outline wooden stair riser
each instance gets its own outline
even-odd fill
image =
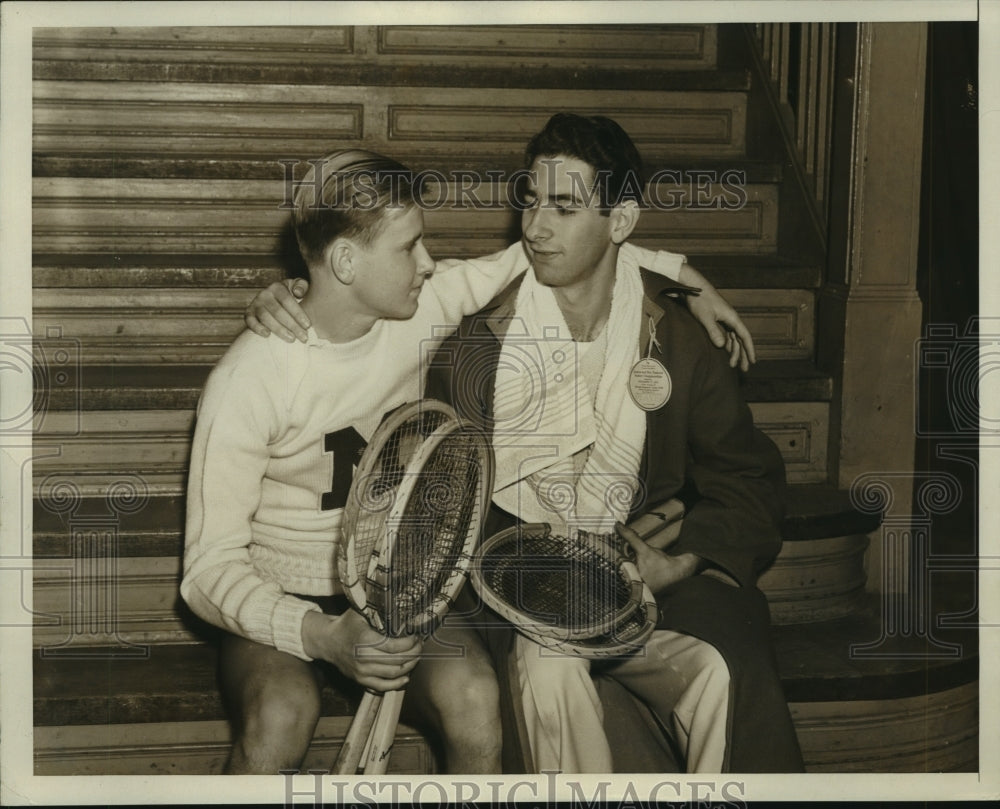
[[[41,178],[34,181],[33,236],[36,261],[44,261],[44,253],[62,253],[114,255],[141,250],[148,255],[185,253],[226,256],[291,253],[292,260],[298,260],[286,202],[295,192],[281,180],[108,180],[84,178]],[[651,205],[642,214],[632,238],[649,249],[667,249],[684,253],[773,253],[777,247],[778,196],[775,185],[739,185],[741,197],[721,184],[708,189],[703,200],[694,186],[665,182]],[[453,202],[432,187],[425,199],[424,214],[428,251],[440,257],[485,255],[505,248],[519,231],[519,218],[506,202],[507,188],[486,187],[458,193],[449,181],[449,193],[463,195]],[[714,207],[729,199],[730,208]]]
[[[211,289],[201,288],[35,289],[33,329],[37,335],[56,334],[60,336],[40,341],[43,361],[51,363],[52,346],[57,342],[70,346],[73,362],[84,365],[111,363],[134,365],[163,364],[214,364],[244,327],[243,311],[257,289]],[[773,290],[733,289],[724,292],[754,334],[759,360],[811,359],[814,349],[814,296],[809,290]]]
[[[866,580],[864,561],[869,539],[864,534],[814,540],[785,541],[775,563],[758,579],[758,585],[768,599],[772,621],[776,624],[810,623],[833,619],[852,614],[858,607],[863,597]]]
[[[47,81],[34,82],[34,151],[39,154],[153,154],[164,158],[208,155],[307,160],[349,145],[413,157],[455,154],[492,155],[503,164],[520,164],[525,144],[556,111],[606,115],[621,123],[647,161],[667,157],[738,157],[745,153],[746,96],[743,92],[640,89],[489,89],[448,86],[443,87],[204,83]],[[441,168],[441,157],[428,165]]]
[[[706,70],[716,66],[718,44],[716,24],[672,26],[532,25],[365,26],[183,27],[50,28],[34,34],[34,58],[52,73],[59,61],[79,69],[89,64],[134,68],[107,77],[129,81],[143,62],[177,68],[206,63],[205,52],[210,51],[215,65],[280,68],[312,61],[329,67],[338,64],[441,65],[460,67],[500,65],[510,68],[565,67],[599,64],[607,68],[633,66],[638,58],[649,66],[673,71]]]
[[[151,493],[179,493],[187,470],[194,419],[194,410],[65,411],[36,414],[36,458],[32,467],[37,489],[48,477],[50,486],[61,476],[85,494],[102,494],[101,487],[122,476],[137,476],[137,484]],[[828,404],[821,402],[789,403],[752,403],[751,408],[758,427],[775,441],[785,460],[787,480],[796,483],[817,482],[825,479],[825,459]]]
[[[801,703],[791,703],[790,707],[808,772],[857,772],[876,773],[979,771],[978,728],[979,724],[978,683],[973,682],[945,691],[906,699]]]
[[[846,702],[791,703],[790,708],[802,749],[807,772],[867,773],[976,771],[978,767],[978,686],[974,683],[933,695],[890,701],[877,700]],[[229,724],[221,720],[115,725],[35,727],[35,775],[220,774],[232,744]],[[435,772],[433,756],[420,734],[404,724],[397,734],[389,772],[404,774],[427,774]],[[330,769],[351,718],[347,717],[322,717],[301,771]]]
[[[129,542],[131,535],[111,520],[104,524],[69,525],[67,544],[77,544],[77,556],[46,560],[34,574],[35,645],[42,648],[63,645],[94,646],[106,641],[109,631],[123,642],[142,644],[198,642],[200,635],[179,600],[180,547],[172,554],[157,557],[101,556]],[[867,538],[861,535],[818,540],[786,542],[774,565],[761,577],[759,585],[770,601],[772,621],[777,624],[806,623],[828,620],[850,614],[856,609],[865,587],[864,560]]]
[[[35,775],[220,775],[232,747],[230,724],[224,720],[186,722],[162,722],[139,724],[35,727]],[[388,770],[390,774],[430,774],[436,771],[434,758],[423,736],[416,730],[404,724],[397,729]],[[301,771],[331,770],[351,721],[351,716],[325,716],[320,719]]]
[[[199,642],[203,640],[186,609],[182,606],[178,589],[181,565],[179,556],[169,557],[116,558],[112,557],[81,557],[59,560],[62,564],[57,566],[53,560],[47,560],[43,569],[35,571],[33,583],[34,643],[35,647],[49,649],[119,643],[139,646]],[[93,544],[107,548],[113,545],[114,525],[100,528],[101,536],[92,539]],[[77,528],[83,542],[89,539],[87,531]]]
[[[34,643],[36,647],[93,646],[114,641],[136,644],[192,643],[202,640],[198,624],[181,603],[178,588],[181,572],[179,536],[173,553],[155,557],[109,556],[133,539],[111,516],[107,520],[69,521],[65,543],[75,548],[75,555],[47,559],[33,573]],[[774,624],[809,623],[837,618],[854,612],[865,587],[864,560],[867,538],[860,535],[819,540],[786,542],[773,566],[758,581],[769,601]]]
[[[751,402],[750,407],[756,427],[775,442],[785,462],[786,479],[790,483],[819,483],[827,480],[827,439],[829,427],[829,404],[825,402]]]

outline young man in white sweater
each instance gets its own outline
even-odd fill
[[[465,314],[472,314],[529,265],[520,244],[483,259],[434,263],[423,246],[423,216],[407,170],[394,160],[353,149],[314,162],[313,174],[300,184],[292,219],[313,282],[302,304],[311,324],[302,343],[259,338],[248,332],[238,338],[210,375],[200,402],[189,477],[187,532],[182,595],[199,617],[224,629],[220,666],[224,694],[236,717],[236,739],[226,771],[230,773],[269,773],[300,767],[318,721],[324,666],[331,664],[363,685],[384,691],[408,685],[408,698],[442,737],[446,768],[452,772],[497,772],[500,764],[499,711],[495,673],[475,633],[459,625],[445,626],[424,646],[415,638],[382,639],[340,598],[333,556],[354,465],[383,414],[421,395],[420,353],[432,351]],[[645,264],[677,278],[684,257],[627,247]],[[709,289],[706,318],[742,326],[726,303]]]

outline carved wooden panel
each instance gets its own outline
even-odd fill
[[[443,61],[459,58],[462,64],[477,63],[493,60],[554,63],[605,64],[632,64],[639,58],[645,65],[676,69],[703,69],[714,65],[717,47],[716,28],[710,25],[587,26],[583,25],[455,26],[419,26],[388,26],[377,28],[377,51],[380,56]]]
[[[150,27],[36,28],[33,37],[33,56],[38,59],[78,62],[82,60],[117,62],[126,61],[193,62],[203,61],[240,62],[299,62],[305,59],[352,55],[354,51],[355,29],[351,26],[174,26],[170,27]]]
[[[319,157],[331,150],[336,143],[361,141],[364,136],[365,95],[360,88],[293,87],[268,85],[186,84],[154,82],[64,82],[36,81],[33,88],[33,146],[36,153],[69,152],[77,156],[89,153],[122,155],[155,154],[168,163],[170,156],[195,155],[244,159],[265,156],[275,159]]]
[[[781,453],[786,465],[786,476],[789,483],[811,483],[825,481],[827,476],[827,438],[829,426],[829,406],[825,403],[817,402],[770,403],[762,402],[750,404],[756,426],[773,440]]]
[[[251,158],[304,159],[319,157],[335,149],[361,144],[407,161],[431,155],[435,166],[446,170],[460,154],[480,155],[486,167],[519,167],[526,141],[557,111],[608,115],[621,123],[646,158],[740,155],[745,145],[746,99],[742,93],[640,90],[520,89],[348,84],[333,85],[35,80],[34,84],[33,141],[36,157],[162,155],[238,160]]]
[[[810,290],[770,290],[740,289],[726,291],[725,296],[739,312],[751,333],[760,359],[788,359],[809,358],[813,355],[815,336],[815,298]]]
[[[640,59],[650,67],[673,70],[705,70],[715,65],[717,50],[716,25],[598,25],[362,26],[187,27],[41,28],[33,33],[34,58],[51,70],[54,64],[106,63],[111,70],[123,63],[145,62],[185,66],[212,62],[226,67],[254,65],[267,68],[345,63],[360,60],[372,65],[423,64],[460,64],[465,67],[538,65],[628,67]]]

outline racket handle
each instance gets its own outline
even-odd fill
[[[339,752],[334,767],[334,773],[344,775],[354,775],[357,771],[364,754],[376,718],[380,711],[380,706],[383,700],[383,694],[370,690],[366,690]]]
[[[679,499],[673,498],[658,505],[636,519],[628,526],[653,547],[663,549],[674,542],[679,536],[681,524],[685,511],[683,503]]]
[[[372,729],[370,748],[365,758],[364,774],[384,774],[387,769],[390,752],[393,745],[404,695],[403,689],[388,692],[384,695],[377,719]]]

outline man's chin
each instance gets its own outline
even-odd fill
[[[547,286],[558,286],[560,283],[560,275],[557,269],[544,262],[532,262],[534,273],[537,281],[541,284]]]

